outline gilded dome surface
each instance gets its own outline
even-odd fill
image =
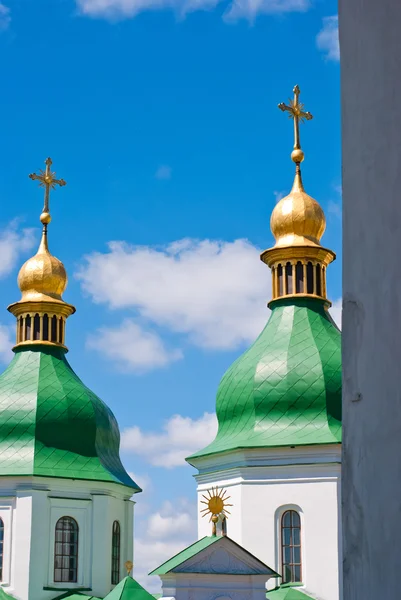
[[[295,179],[293,187],[290,194],[280,200],[273,210],[270,223],[271,229],[276,241],[275,247],[284,246],[320,245],[320,240],[326,228],[326,222],[324,213],[319,203],[306,193],[303,187],[300,173],[297,173]]]
[[[66,288],[68,279],[64,265],[59,259],[50,254],[47,243],[47,236],[44,232],[37,254],[26,261],[20,270],[18,277],[18,284],[22,294],[21,301],[28,301],[55,300],[62,301],[62,295]]]

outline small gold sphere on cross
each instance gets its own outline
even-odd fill
[[[303,162],[304,158],[304,152],[300,149],[294,149],[291,154],[291,158],[294,163],[299,164]]]
[[[42,224],[47,225],[51,222],[51,216],[49,212],[42,212],[40,216],[40,220]]]

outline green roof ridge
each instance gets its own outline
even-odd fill
[[[103,600],[154,600],[154,596],[150,593],[134,579],[128,575],[122,579],[115,587]]]
[[[64,350],[56,347],[39,346],[17,348],[14,358],[0,378],[0,475],[29,475],[115,482],[133,488],[136,492],[141,490],[125,471],[119,456],[120,435],[116,419],[111,411],[79,378],[66,360]]]
[[[247,351],[235,361],[222,378],[217,394],[216,409],[219,425],[217,436],[209,446],[189,457],[189,461],[194,458],[240,448],[291,446],[341,443],[341,334],[327,310],[323,300],[306,298],[291,300],[275,300],[267,325],[257,339]]]

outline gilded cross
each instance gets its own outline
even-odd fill
[[[49,198],[51,189],[55,189],[56,185],[63,186],[67,185],[65,179],[56,179],[56,173],[51,171],[52,162],[51,158],[47,158],[45,162],[46,167],[45,170],[41,169],[39,170],[39,174],[34,173],[29,175],[29,178],[33,180],[39,181],[39,186],[45,188],[45,192],[43,214],[49,214]],[[50,214],[49,219],[50,221]]]
[[[299,102],[300,89],[298,85],[293,88],[294,96],[293,100],[289,99],[289,104],[281,103],[277,106],[284,112],[289,112],[289,118],[294,119],[294,150],[301,150],[299,128],[299,123],[307,120],[311,120],[313,117],[311,113],[304,110],[304,104]]]

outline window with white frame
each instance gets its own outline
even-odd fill
[[[3,566],[4,546],[4,524],[3,519],[0,518],[0,581],[3,581]]]
[[[281,520],[281,549],[282,571],[283,583],[294,582],[302,582],[302,576],[301,543],[301,522],[299,513],[295,510],[288,510],[283,513]]]
[[[78,579],[78,544],[79,530],[77,522],[72,517],[64,516],[57,521],[55,529],[54,575],[54,582],[63,582],[76,583]]]
[[[112,558],[111,581],[113,585],[119,583],[120,577],[120,562],[121,540],[121,534],[120,525],[118,521],[114,521],[113,525],[112,534]]]

